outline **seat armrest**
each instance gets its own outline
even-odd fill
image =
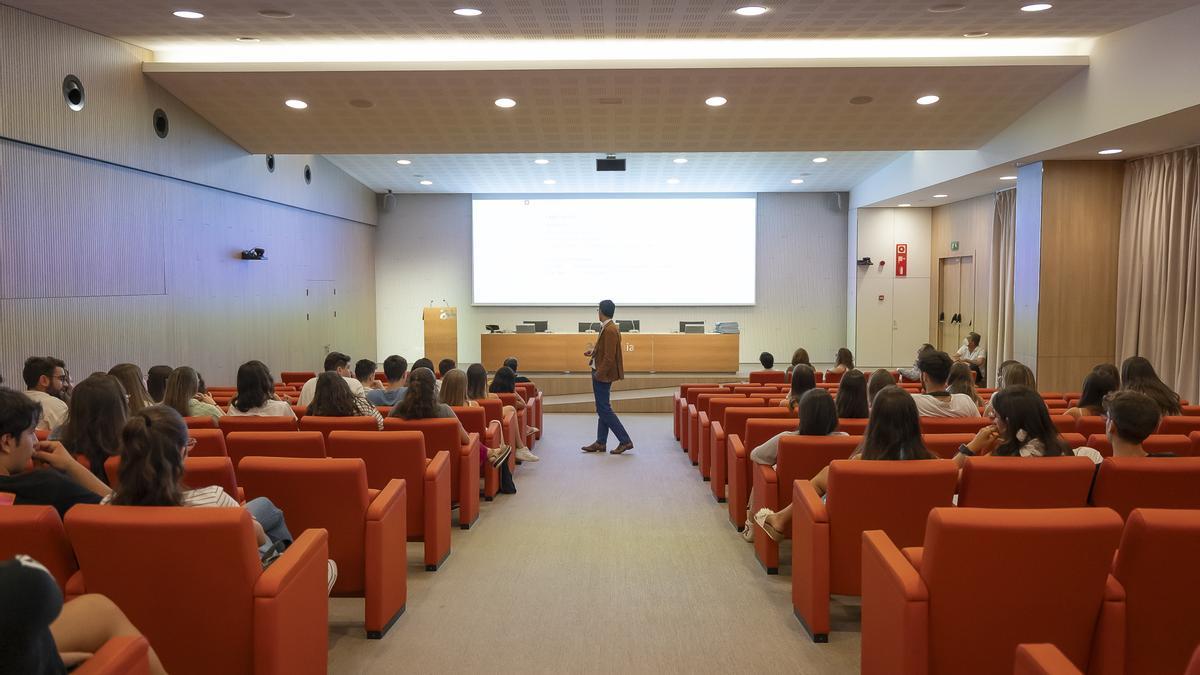
[[[1104,598],[1094,632],[1088,670],[1089,675],[1121,675],[1125,672],[1126,632],[1126,591],[1115,577],[1110,574],[1107,578]]]
[[[73,672],[77,675],[141,675],[150,673],[149,644],[145,637],[138,635],[133,636],[119,636],[109,639],[105,644]]]
[[[796,480],[793,487],[793,512],[798,516],[802,513],[813,523],[829,523],[826,505],[809,480]]]
[[[759,464],[752,464],[753,470],[753,498],[752,511],[756,512],[762,508],[767,508],[773,511],[778,511],[779,505],[777,479],[777,473],[773,467]]]
[[[711,424],[710,431],[711,437],[715,443],[719,443],[719,445],[714,444],[714,447],[723,447],[725,440],[725,434],[722,423],[719,421],[712,421]]]
[[[702,427],[706,427],[710,425],[710,422],[708,414],[706,411],[699,411],[698,416],[699,423]]]
[[[485,433],[485,444],[491,448],[496,448],[500,447],[501,428],[500,422],[496,420],[492,420],[487,425]]]
[[[254,671],[256,675],[282,675],[310,670],[313,663],[323,663],[328,657],[328,532],[324,529],[307,529],[294,542],[258,579],[254,587]]]
[[[406,482],[402,479],[391,479],[376,499],[371,502],[366,513],[365,548],[365,626],[369,637],[380,638],[404,609],[407,597],[407,507]]]
[[[388,517],[399,506],[403,516],[406,499],[406,481],[402,479],[391,479],[383,490],[379,491],[369,504],[366,514],[366,521],[381,521]]]
[[[1017,647],[1015,660],[1014,675],[1084,675],[1054,644],[1022,644]]]
[[[451,486],[450,459],[448,451],[439,451],[426,466],[424,492],[423,517],[424,562],[427,570],[434,571],[451,551]]]
[[[866,675],[916,675],[928,672],[928,589],[918,571],[882,530],[863,532],[862,575],[862,653],[861,674]]]
[[[83,595],[87,593],[85,582],[82,571],[80,570],[73,573],[69,578],[65,586],[65,600],[70,600]]]
[[[444,473],[449,470],[449,456],[448,452],[443,450],[436,453],[433,458],[426,461],[424,477],[427,482],[433,481],[437,479],[438,475]]]
[[[468,434],[468,441],[460,446],[462,454],[466,455],[475,450],[475,449],[479,443],[479,436],[478,432],[472,432]]]

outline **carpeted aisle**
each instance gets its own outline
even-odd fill
[[[789,564],[778,577],[768,577],[756,563],[752,548],[729,527],[724,506],[718,504],[671,436],[669,415],[623,415],[636,449],[624,456],[581,454],[578,448],[594,439],[594,415],[546,415],[544,437],[535,450],[543,460],[517,469],[518,494],[483,503],[481,518],[470,531],[453,530],[452,555],[438,573],[423,572],[420,543],[409,545],[409,596],[407,612],[382,641],[367,641],[361,626],[361,599],[331,600],[330,673],[416,672],[583,673],[618,672],[657,673],[853,673],[859,670],[859,637],[854,608],[840,608],[852,620],[836,627],[829,645],[813,645],[791,613]]]

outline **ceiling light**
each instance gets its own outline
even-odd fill
[[[543,184],[548,185],[554,185],[558,182],[557,181],[553,179],[547,179],[543,181]]]
[[[288,107],[299,110],[306,109],[308,105],[305,101],[297,99],[289,99],[285,101],[285,105]]]
[[[189,19],[199,19],[204,18],[204,14],[195,11],[187,10],[179,10],[173,12],[173,15],[180,18]]]
[[[678,164],[684,164],[688,163],[689,160],[686,158],[680,157],[675,159],[674,158],[673,163]]]
[[[942,4],[939,4],[928,7],[927,10],[932,13],[950,13],[960,11],[966,8],[965,4],[953,3],[946,3]]]
[[[508,98],[499,98],[494,101],[495,105],[502,108],[511,108],[516,107],[517,103],[514,99]]]
[[[761,6],[755,6],[744,6],[735,10],[736,14],[749,17],[759,16],[768,12],[768,8]]]
[[[1034,3],[1036,4],[1031,4],[1021,7],[1021,11],[1028,12],[1039,12],[1051,9],[1054,5],[1047,3]]]
[[[902,203],[897,206],[902,207],[908,208],[906,207],[911,207],[911,204],[909,203]]]
[[[936,95],[926,95],[920,97],[916,99],[916,103],[920,105],[931,105],[936,103],[940,101],[940,97]]]
[[[795,178],[797,179],[792,179],[791,178],[790,183],[796,185],[802,184],[804,183],[804,179],[800,178]]]
[[[1000,180],[1017,180],[1017,176],[1014,176],[1010,175],[1008,176],[1004,176],[1000,177]]]
[[[670,178],[665,182],[672,185],[679,184],[680,180],[677,178]]]
[[[946,194],[936,194],[932,196],[935,198],[946,198],[949,196]]]
[[[295,15],[293,13],[285,10],[271,9],[257,10],[259,15],[266,18],[279,19],[284,19],[291,18]]]
[[[483,13],[481,10],[474,8],[461,8],[453,10],[453,12],[456,15],[466,17],[472,17],[479,16]]]
[[[421,180],[419,183],[424,186],[430,186],[434,183],[430,180]]]
[[[404,166],[411,165],[411,160],[405,159],[398,159],[400,160],[396,160],[396,164]]]
[[[373,108],[374,104],[372,101],[365,99],[352,99],[347,102],[350,106],[362,109]]]
[[[856,105],[861,105],[868,104],[873,102],[873,97],[864,95],[860,95],[849,99],[849,103]]]
[[[826,163],[829,159],[825,157],[814,157],[812,160],[813,163],[819,163],[817,164]]]
[[[550,160],[542,158],[534,159],[534,163],[538,165],[546,165],[550,163]]]
[[[986,31],[975,31],[971,32],[963,33],[963,37],[968,38],[980,38],[989,36],[990,33]]]
[[[727,103],[727,99],[723,97],[719,96],[714,96],[706,99],[705,102],[708,106],[715,107],[719,107],[724,105]]]
[[[236,38],[236,41],[244,43],[255,43],[260,42],[260,39],[255,37],[244,36]]]
[[[1098,152],[1099,155],[1114,155],[1123,152],[1123,150],[1118,148],[1112,148],[1108,149],[1105,149]]]

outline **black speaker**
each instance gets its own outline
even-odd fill
[[[596,159],[596,171],[600,172],[613,171],[617,171],[622,172],[626,171],[626,159],[619,159],[608,158],[604,159]]]

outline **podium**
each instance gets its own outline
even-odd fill
[[[428,307],[423,309],[424,343],[424,356],[432,361],[436,365],[443,359],[448,358],[457,362],[457,309],[453,307]]]

